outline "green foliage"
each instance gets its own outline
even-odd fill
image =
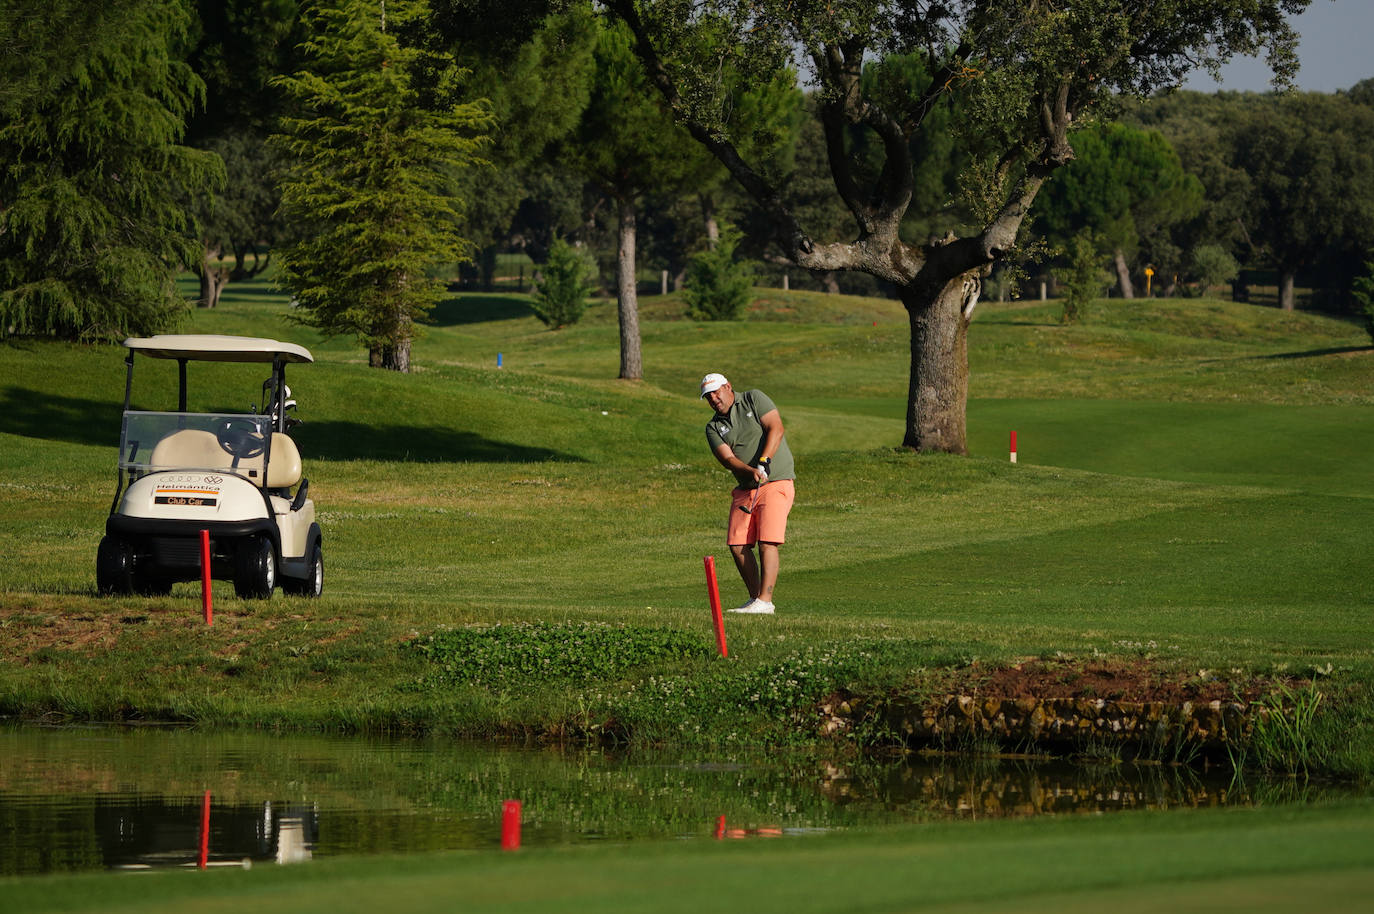
[[[312,38],[304,42],[305,70],[276,80],[299,106],[299,114],[283,119],[281,134],[275,138],[289,158],[282,187],[282,208],[296,223],[301,237],[283,252],[282,279],[300,304],[296,319],[331,336],[350,334],[368,349],[372,366],[408,371],[415,322],[425,316],[443,292],[443,282],[427,273],[434,265],[466,261],[471,246],[459,232],[459,202],[446,185],[454,171],[473,164],[489,121],[483,103],[456,101],[462,75],[450,57],[427,53],[401,42],[408,26],[428,13],[424,2],[394,0],[384,8],[379,0],[325,1],[308,11]]]
[[[1069,250],[1069,265],[1062,279],[1064,296],[1061,320],[1065,323],[1073,323],[1084,317],[1091,302],[1103,294],[1111,281],[1111,277],[1101,265],[1102,259],[1097,238],[1090,234],[1079,234],[1071,240]]]
[[[1250,748],[1254,754],[1253,762],[1263,770],[1290,774],[1297,773],[1306,774],[1319,765],[1322,748],[1314,733],[1314,724],[1324,696],[1315,680],[1307,686],[1297,689],[1281,685],[1279,691],[1265,700],[1255,723]]]
[[[548,259],[542,270],[542,278],[537,282],[532,304],[535,313],[546,326],[556,329],[577,323],[583,314],[596,272],[595,264],[589,255],[560,237],[555,239],[550,249]]]
[[[23,97],[6,97],[0,125],[0,329],[0,336],[37,334],[86,339],[115,339],[167,329],[186,309],[173,284],[173,270],[200,259],[184,199],[210,193],[224,178],[219,158],[179,145],[186,117],[200,98],[202,83],[177,56],[190,20],[184,2],[160,0],[141,4],[90,5],[78,17],[80,39],[67,49],[61,36],[52,47],[39,40],[7,64],[42,72],[50,63],[58,76],[41,75]],[[55,28],[77,14],[64,3],[42,29]],[[71,54],[51,61],[54,46]]]
[[[621,679],[643,666],[711,656],[712,647],[701,637],[670,629],[591,623],[550,624],[540,623],[457,629],[439,633],[408,643],[432,665],[425,681],[428,687],[468,683],[497,687],[524,685],[552,680],[564,680],[575,683]]]
[[[1222,245],[1206,244],[1198,247],[1193,251],[1191,257],[1193,274],[1198,280],[1200,286],[1199,293],[1205,296],[1214,288],[1236,278],[1240,268],[1235,258]]]
[[[1352,292],[1365,322],[1365,329],[1374,341],[1374,260],[1366,260],[1364,274],[1356,278],[1353,284]]]
[[[688,306],[687,314],[691,319],[708,321],[737,320],[750,302],[753,285],[753,269],[748,263],[736,259],[736,252],[743,235],[732,225],[723,222],[716,244],[694,255],[689,265],[683,296]]]
[[[1080,131],[1071,137],[1077,158],[1068,166],[1058,171],[1035,201],[1036,227],[1045,233],[1052,244],[1069,246],[1069,238],[1087,229],[1099,235],[1104,249],[1120,252],[1129,261],[1139,258],[1163,268],[1179,259],[1168,234],[1173,226],[1195,217],[1203,205],[1203,189],[1198,179],[1184,172],[1178,156],[1161,134],[1119,124],[1109,124]]]

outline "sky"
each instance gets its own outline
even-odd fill
[[[1370,40],[1374,35],[1374,0],[1313,0],[1305,11],[1291,20],[1301,36],[1298,51],[1301,67],[1296,79],[1296,88],[1306,91],[1333,92],[1340,89],[1347,89],[1363,79],[1374,77],[1374,56],[1371,52]],[[1205,92],[1224,90],[1268,92],[1271,75],[1262,58],[1236,58],[1222,70],[1222,80],[1219,84],[1204,73],[1198,73],[1185,83],[1185,88]]]

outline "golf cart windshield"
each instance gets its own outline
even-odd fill
[[[176,469],[209,470],[240,474],[261,486],[263,478],[271,432],[271,418],[264,415],[134,411],[124,412],[119,461],[119,469],[132,471],[133,478],[148,472]]]

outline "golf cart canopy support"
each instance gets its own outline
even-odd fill
[[[276,397],[284,403],[285,364],[314,362],[311,353],[303,346],[271,339],[221,335],[166,334],[143,338],[127,338],[123,344],[130,351],[126,357],[126,387],[124,405],[126,412],[130,407],[134,353],[138,352],[150,357],[177,360],[179,368],[179,412],[187,410],[187,361],[200,361],[251,363],[269,363],[273,365],[273,374],[277,381]],[[275,413],[284,421],[284,410],[279,409]]]

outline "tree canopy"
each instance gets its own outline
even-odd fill
[[[17,82],[23,91],[4,93],[0,121],[0,321],[0,335],[37,333],[84,339],[113,339],[169,328],[186,308],[173,283],[173,269],[197,261],[193,224],[183,200],[211,192],[224,178],[219,158],[180,145],[187,117],[199,99],[203,83],[177,55],[191,18],[181,0],[149,0],[141,3],[108,5],[59,2],[50,14],[77,32],[39,38],[17,49],[19,58],[6,57],[4,70],[24,73]],[[0,15],[8,23],[39,15],[40,4],[7,0]]]
[[[399,40],[407,25],[427,12],[422,1],[341,0],[335,6],[327,0],[308,9],[312,38],[304,43],[305,70],[279,80],[300,110],[284,120],[278,141],[289,158],[282,190],[283,207],[304,231],[283,254],[283,279],[298,303],[297,319],[330,335],[352,335],[368,349],[370,365],[408,372],[416,321],[429,312],[444,286],[427,272],[434,266],[466,259],[472,245],[459,233],[459,201],[448,182],[456,170],[474,163],[489,119],[485,104],[456,101],[462,74],[447,55],[430,54]]]
[[[1143,96],[1177,84],[1197,66],[1214,68],[1232,55],[1265,50],[1280,79],[1296,69],[1296,35],[1284,16],[1304,9],[1309,0],[1228,0],[1208,4],[1158,0],[963,0],[915,4],[870,0],[606,0],[606,7],[632,27],[638,54],[674,112],[764,208],[771,239],[788,259],[807,270],[859,270],[892,284],[910,314],[912,341],[905,446],[964,452],[967,387],[966,333],[983,275],[1013,249],[1031,203],[1050,174],[1074,158],[1069,129],[1122,94]],[[850,237],[819,237],[804,224],[764,162],[753,161],[732,131],[727,97],[716,75],[729,67],[758,79],[772,78],[800,55],[813,83],[835,193],[852,216]],[[906,240],[900,231],[914,198],[914,148],[920,148],[934,123],[931,113],[958,99],[961,129],[984,151],[963,170],[962,183],[972,222],[941,239]],[[866,63],[895,55],[919,56],[928,79],[902,84],[863,80]],[[850,129],[868,131],[883,151],[879,168],[856,168]]]

